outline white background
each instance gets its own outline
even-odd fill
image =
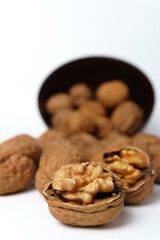
[[[73,0],[30,0],[26,1],[22,0],[0,0],[0,109],[1,113],[0,118],[0,142],[17,134],[24,133],[37,137],[47,129],[40,116],[37,104],[37,98],[40,87],[44,80],[52,70],[64,63],[71,60],[81,57],[98,55],[116,57],[130,62],[137,66],[148,75],[153,85],[156,96],[156,102],[153,114],[149,122],[144,131],[160,135],[159,118],[160,120],[160,65],[160,1],[156,0],[136,0],[132,1],[124,0],[83,0],[79,1]],[[88,239],[150,239],[154,236],[154,240],[159,239],[160,192],[160,187],[156,184],[153,194],[147,199],[137,206],[125,207],[121,216],[112,223],[96,228],[80,228],[63,225],[51,217],[45,202],[38,192],[32,187],[25,192],[12,195],[0,197],[0,239],[40,239],[58,239]]]

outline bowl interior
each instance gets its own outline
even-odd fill
[[[67,63],[51,73],[47,78],[41,87],[39,94],[38,101],[40,112],[46,124],[51,127],[50,117],[47,113],[45,109],[45,104],[48,98],[53,94],[59,92],[67,92],[72,85],[79,82],[86,82],[92,89],[94,91],[100,83],[114,79],[120,79],[126,82],[130,89],[130,98],[139,104],[144,110],[144,118],[143,127],[145,123],[146,123],[150,116],[153,108],[154,100],[154,93],[151,84],[146,76],[139,70],[135,67],[123,61],[111,58],[101,57],[94,57],[88,58],[81,59]]]

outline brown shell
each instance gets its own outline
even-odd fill
[[[79,106],[89,99],[91,99],[93,95],[93,93],[90,87],[85,83],[78,83],[74,85],[69,89],[69,93],[70,95],[74,106]]]
[[[58,220],[66,224],[74,225],[79,226],[95,226],[105,224],[112,221],[117,218],[120,214],[122,210],[124,203],[124,199],[123,194],[124,193],[119,190],[117,192],[114,196],[107,197],[99,199],[95,199],[93,203],[91,204],[83,205],[71,202],[67,202],[62,199],[58,194],[52,192],[49,188],[50,184],[47,184],[47,185],[44,190],[43,193],[47,201],[49,209],[52,215]]]
[[[160,183],[160,149],[159,149],[154,156],[153,161],[152,159],[152,163],[154,160],[154,164],[156,169],[156,176],[155,181],[158,183]]]
[[[105,106],[109,108],[110,108],[114,107],[122,102],[128,98],[129,94],[129,89],[128,87],[123,81],[119,80],[110,80],[112,81],[105,82],[101,84],[100,85],[97,89],[96,92],[96,96],[99,101]]]
[[[136,182],[136,184],[135,184],[128,189],[123,189],[124,193],[124,202],[127,204],[131,204],[139,202],[143,200],[148,197],[151,193],[153,189],[154,180],[155,176],[154,170],[151,167],[150,159],[148,155],[144,152],[137,148],[130,146],[119,146],[119,147],[115,145],[116,146],[109,147],[107,150],[100,153],[96,156],[91,159],[91,161],[103,163],[105,168],[104,156],[114,152],[118,152],[122,150],[123,149],[132,149],[140,154],[147,163],[148,165],[147,169],[145,169],[143,173],[143,177]]]
[[[34,177],[37,166],[37,165],[41,152],[36,140],[26,135],[19,135],[7,141],[6,141],[0,145],[0,194],[6,194],[15,192],[19,191],[23,189],[28,185],[29,185]]]
[[[135,102],[131,101],[125,101],[116,107],[113,111],[111,117],[111,121],[114,127],[119,131],[123,133],[129,134],[133,134],[141,125],[143,121],[143,111],[140,106],[138,106]]]
[[[52,180],[53,174],[54,172],[64,165],[73,163],[77,163],[85,161],[85,159],[83,155],[74,145],[67,141],[63,140],[59,141],[52,142],[48,147],[46,146],[45,150],[42,155],[40,159],[40,163],[38,171],[36,173],[36,180],[35,185],[37,189],[41,192],[47,182]]]
[[[49,113],[47,114],[52,114],[59,110],[63,109],[70,108],[72,107],[72,103],[71,98],[69,95],[70,94],[64,93],[58,93],[53,95],[47,100],[45,107],[47,109],[45,110]]]

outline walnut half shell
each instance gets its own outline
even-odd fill
[[[102,162],[103,163],[105,168],[113,172],[116,176],[120,178],[122,182],[122,188],[124,192],[124,202],[127,204],[131,204],[139,202],[145,199],[152,192],[154,181],[154,171],[151,167],[150,159],[148,155],[144,152],[137,148],[126,146],[128,147],[119,148],[119,147],[112,149],[104,151],[99,157],[94,159],[96,161]]]
[[[53,181],[48,183],[44,189],[43,194],[47,201],[51,214],[57,219],[62,222],[66,224],[81,226],[92,226],[101,225],[109,222],[113,220],[119,216],[122,210],[124,203],[123,193],[117,185],[113,175],[104,169],[101,164],[82,162],[84,163],[78,164],[72,164],[63,166],[59,171],[55,172],[53,177]]]

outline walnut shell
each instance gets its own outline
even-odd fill
[[[58,220],[66,224],[74,225],[79,226],[95,226],[105,224],[112,221],[119,216],[122,210],[124,201],[123,197],[123,193],[114,181],[114,189],[110,192],[104,192],[100,194],[96,194],[96,195],[92,203],[83,204],[64,199],[53,187],[52,182],[49,182],[45,187],[43,191],[43,195],[44,195],[48,204],[49,209],[52,215]]]
[[[151,194],[153,187],[155,175],[154,171],[151,167],[150,160],[149,156],[144,152],[137,148],[130,146],[120,147],[116,147],[109,150],[104,151],[98,156],[91,159],[91,161],[100,162],[104,163],[104,167],[114,172],[114,174],[121,178],[123,183],[122,188],[124,192],[124,202],[127,204],[133,204],[139,202],[143,200]],[[141,159],[141,162],[145,163],[145,168],[143,165],[143,168],[136,167],[137,162],[136,161],[136,157],[131,164],[129,164],[120,160],[115,155],[120,156],[120,152],[124,150],[125,150],[130,151],[130,150],[135,152],[135,156]],[[114,169],[108,165],[113,162],[112,161],[120,161],[121,167],[115,165]],[[134,177],[134,169],[133,168],[138,169],[138,173],[140,173],[140,177]],[[129,172],[130,170],[130,165],[133,169],[133,173],[127,173],[125,169],[128,168]],[[129,181],[130,179],[134,182],[129,182],[130,185],[126,184],[125,180],[126,181]],[[114,160],[110,160],[112,156]]]
[[[56,94],[55,94],[50,97],[49,98],[46,102],[45,107],[48,114],[52,114],[59,110],[63,109],[70,108],[72,107],[72,103],[71,98],[69,95],[70,94],[64,93],[58,93]]]
[[[83,83],[78,83],[74,85],[69,89],[69,93],[70,95],[74,106],[79,106],[89,99],[91,99],[93,95],[93,93],[91,89],[87,84]]]
[[[123,133],[129,134],[133,134],[141,125],[143,121],[143,112],[142,108],[132,101],[126,101],[122,103],[113,110],[111,117],[111,121],[114,127],[119,131]]]
[[[26,135],[19,135],[7,141],[6,141],[0,145],[0,194],[5,194],[17,192],[23,189],[30,184],[32,180],[34,177],[40,155],[41,152],[36,140]]]
[[[128,87],[123,81],[119,80],[110,80],[112,81],[105,82],[101,84],[100,85],[97,89],[96,92],[96,96],[99,101],[106,107],[108,108],[112,108],[124,101],[128,98],[129,94],[129,89]]]

